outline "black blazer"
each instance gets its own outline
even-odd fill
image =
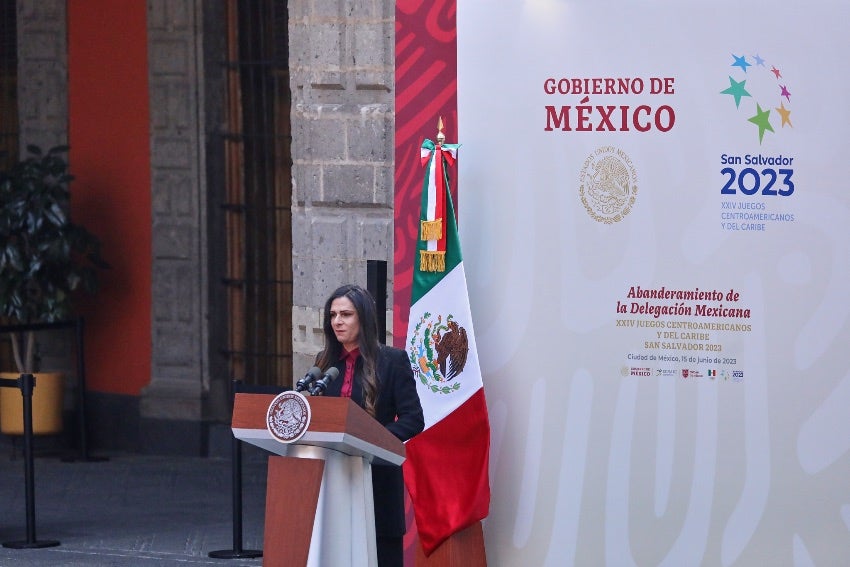
[[[423,410],[418,396],[410,362],[405,351],[397,348],[381,345],[377,358],[376,369],[379,385],[375,419],[402,441],[406,441],[423,430],[424,426]],[[372,465],[372,474],[376,531],[376,536],[401,537],[406,531],[404,508],[404,485],[401,467],[385,465]],[[362,407],[363,403],[362,377],[363,373],[363,356],[357,360],[351,398]],[[345,366],[343,361],[339,361],[336,366],[340,373],[338,378],[329,385],[324,395],[339,397],[344,379]]]

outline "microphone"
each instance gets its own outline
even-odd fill
[[[338,377],[340,371],[335,367],[330,367],[324,374],[313,386],[310,390],[310,394],[314,396],[322,395],[325,391],[328,385]]]
[[[313,366],[302,379],[298,380],[296,384],[296,391],[300,392],[304,390],[308,389],[309,386],[321,376],[321,371],[319,367]]]

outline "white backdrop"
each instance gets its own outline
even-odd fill
[[[838,2],[768,3],[486,1],[458,1],[459,222],[480,358],[492,424],[492,507],[484,528],[490,565],[850,565],[850,363],[850,188],[848,184],[848,7]],[[644,291],[673,293],[644,298]]]

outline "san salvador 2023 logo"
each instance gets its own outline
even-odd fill
[[[732,53],[727,77],[729,83],[718,94],[729,101],[724,102],[747,127],[744,131],[754,146],[757,138],[759,148],[752,152],[722,152],[720,158],[721,188],[721,228],[725,231],[764,231],[772,224],[794,222],[794,214],[785,210],[778,210],[776,198],[789,198],[796,190],[794,175],[795,157],[779,150],[762,151],[767,136],[773,137],[771,147],[776,148],[775,137],[792,131],[792,88],[784,77],[780,66],[759,54]]]

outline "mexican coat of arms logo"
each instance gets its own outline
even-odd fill
[[[298,391],[284,391],[274,398],[267,409],[266,420],[267,429],[273,438],[283,443],[292,443],[301,438],[308,429],[312,415],[311,409],[306,397]]]
[[[426,311],[415,326],[408,348],[408,353],[415,377],[434,393],[450,394],[460,389],[461,383],[455,380],[462,372],[466,363],[469,347],[466,329],[457,322],[451,313],[444,318],[442,314],[433,315]]]

